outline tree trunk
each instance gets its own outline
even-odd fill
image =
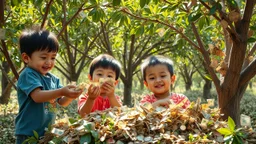
[[[125,83],[124,81],[124,103],[123,104],[128,106],[129,107],[133,106],[132,105],[131,102],[131,98],[132,84],[132,79],[128,79]]]
[[[4,75],[7,74],[8,74],[10,70],[10,68],[7,62],[8,61],[3,61],[2,64],[4,71],[2,71],[2,81],[1,79],[2,89],[1,87],[2,91],[2,95],[4,91],[7,86],[8,82],[8,78]]]
[[[144,88],[144,84],[143,80],[140,80],[140,90],[143,90]]]
[[[0,104],[8,104],[10,97],[12,88],[12,84],[10,83],[8,83],[4,90],[3,89],[2,96],[0,98]]]
[[[242,99],[238,98],[242,95],[237,95],[240,92],[236,93],[237,94],[233,96],[229,101],[228,99],[228,102],[226,106],[222,105],[222,103],[218,103],[220,104],[219,107],[221,109],[221,113],[224,114],[223,119],[225,120],[230,116],[235,122],[238,127],[240,126],[240,100]],[[219,101],[227,101],[225,96],[219,96]]]
[[[188,80],[185,84],[186,91],[191,90],[192,82],[191,78],[190,80],[189,78]]]
[[[205,83],[203,89],[203,97],[204,99],[208,99],[211,98],[211,92],[210,91],[212,86],[212,82],[210,80],[206,79],[205,78]]]
[[[2,64],[4,71],[2,71],[2,78],[1,82],[2,88],[1,86],[2,92],[0,100],[0,103],[3,104],[7,104],[10,97],[11,91],[12,86],[11,83],[9,85],[8,78],[4,75],[10,72],[10,68],[7,61],[3,61]]]

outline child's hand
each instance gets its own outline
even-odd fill
[[[108,80],[110,81],[105,81],[101,86],[101,93],[103,93],[110,98],[115,96],[114,91],[115,93],[115,86],[113,82],[113,81]]]
[[[168,107],[169,105],[169,104],[173,103],[172,100],[168,99],[170,98],[164,98],[166,99],[161,99],[157,101],[152,104],[153,107],[161,106]]]
[[[88,98],[92,100],[95,100],[100,94],[100,87],[93,84],[91,84],[88,89]]]
[[[74,99],[78,97],[80,96],[78,95],[81,95],[83,91],[81,90],[75,90],[76,86],[74,85],[68,85],[62,88],[62,95],[67,97],[70,98]]]

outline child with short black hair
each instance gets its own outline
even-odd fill
[[[91,82],[91,83],[86,94],[79,97],[78,106],[78,113],[83,117],[91,112],[93,112],[97,110],[101,111],[115,106],[120,107],[121,105],[120,97],[115,95],[115,87],[118,83],[118,79],[121,72],[121,64],[113,57],[107,54],[102,54],[93,59],[89,67],[89,73],[88,77]]]
[[[37,132],[39,137],[44,136],[45,130],[50,125],[54,123],[56,115],[54,111],[58,104],[63,106],[67,106],[74,99],[81,95],[82,90],[75,91],[76,86],[70,85],[63,87],[57,77],[50,73],[50,70],[52,70],[55,64],[55,61],[59,47],[58,41],[56,37],[53,33],[39,27],[35,26],[33,28],[25,30],[22,32],[19,38],[19,46],[21,54],[22,59],[26,66],[24,70],[20,74],[17,84],[17,92],[19,107],[19,112],[16,118],[15,122],[15,126],[16,144],[20,144],[24,142],[29,137],[34,136],[33,130]]]
[[[154,106],[152,107],[169,105],[171,103],[177,104],[181,104],[182,108],[186,108],[190,105],[190,101],[189,100],[186,96],[182,94],[172,93],[170,90],[170,86],[175,82],[176,76],[174,75],[173,62],[169,58],[159,55],[155,55],[157,56],[150,56],[144,60],[144,61],[141,66],[141,69],[143,76],[145,86],[154,94],[147,95],[141,99],[140,103],[143,104],[149,102]]]

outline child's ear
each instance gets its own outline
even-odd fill
[[[88,75],[88,79],[91,81],[92,81],[92,77],[89,73]]]
[[[148,87],[148,83],[145,81],[143,81],[145,86]]]
[[[22,59],[24,62],[25,63],[27,64],[28,63],[29,57],[26,53],[22,53],[21,55]]]
[[[176,75],[172,75],[171,78],[171,84],[175,84],[174,83],[176,79]]]
[[[115,86],[120,82],[118,80],[115,80],[114,84]]]

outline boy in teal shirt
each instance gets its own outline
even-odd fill
[[[34,135],[32,131],[36,131],[40,137],[44,135],[45,129],[55,121],[55,114],[53,110],[57,107],[57,103],[62,106],[68,106],[72,100],[78,97],[82,92],[82,90],[75,90],[76,86],[74,85],[70,85],[63,87],[57,77],[50,73],[55,64],[55,61],[59,47],[58,41],[55,35],[47,30],[41,29],[38,27],[31,28],[33,29],[23,31],[19,39],[19,43],[22,60],[25,62],[26,67],[21,73],[17,83],[17,91],[19,107],[19,112],[16,118],[15,122],[15,126],[16,144],[20,144],[24,142],[27,138]]]

